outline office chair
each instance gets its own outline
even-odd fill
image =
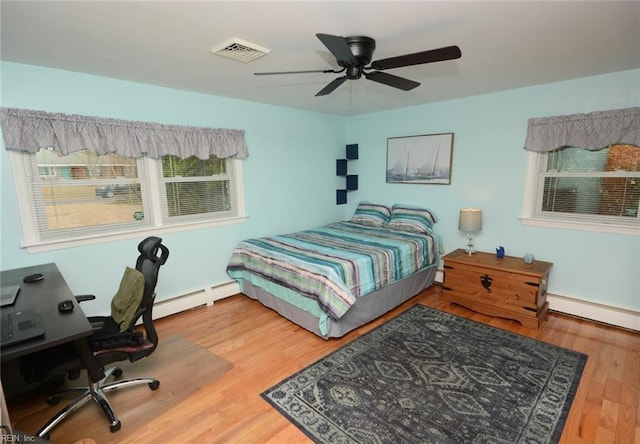
[[[48,398],[47,402],[52,405],[57,404],[63,394],[70,392],[81,392],[80,396],[59,412],[37,433],[39,437],[47,439],[51,430],[58,424],[89,401],[93,400],[101,407],[109,423],[111,432],[120,431],[121,424],[107,398],[106,393],[118,389],[147,383],[151,390],[156,390],[160,383],[156,378],[139,378],[107,382],[111,377],[118,378],[124,373],[119,367],[105,368],[111,364],[124,361],[135,362],[152,354],[158,345],[159,339],[153,323],[152,312],[159,269],[166,262],[170,251],[161,243],[163,239],[156,237],[148,237],[138,244],[139,256],[136,263],[135,272],[132,268],[126,271],[117,294],[112,302],[112,317],[88,317],[89,321],[94,328],[94,333],[87,340],[93,356],[89,359],[92,369],[89,369],[77,355],[69,361],[57,365],[57,371],[63,370],[70,379],[77,378],[82,370],[87,370],[89,384],[87,387],[67,389]],[[132,277],[138,276],[137,284],[142,288],[141,303],[132,309],[128,320],[121,323],[114,315],[122,315],[113,304],[116,299],[123,296],[123,290],[130,290]],[[94,295],[83,295],[75,297],[79,302],[95,299]],[[141,317],[144,333],[134,328]],[[140,277],[140,273],[143,278],[143,284]]]

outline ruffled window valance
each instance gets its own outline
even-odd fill
[[[524,149],[532,151],[541,152],[551,151],[561,147],[568,146],[578,147],[590,150],[598,150],[614,144],[627,144],[640,146],[640,106],[626,109],[593,112],[585,114],[577,114],[561,116],[529,119],[527,135]]]
[[[182,126],[104,118],[11,108],[0,108],[0,120],[6,149],[36,153],[40,148],[49,147],[65,155],[76,151],[88,150],[100,155],[115,153],[129,157],[139,157],[146,156],[156,159],[166,155],[174,155],[184,158],[195,156],[201,159],[209,159],[212,155],[221,158],[247,158],[248,152],[243,130]]]

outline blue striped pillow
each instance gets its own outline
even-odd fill
[[[390,220],[386,228],[404,231],[419,233],[431,233],[433,224],[435,224],[438,220],[433,212],[425,208],[396,204],[392,208]]]
[[[367,202],[361,202],[358,206],[350,222],[362,225],[377,227],[384,227],[389,221],[391,211],[387,206],[379,204],[375,204]]]

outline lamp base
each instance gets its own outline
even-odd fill
[[[467,247],[465,250],[465,251],[469,256],[476,253],[477,252],[475,248],[474,247],[472,235],[472,233],[467,233],[468,235],[468,240]]]

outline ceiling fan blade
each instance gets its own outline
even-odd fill
[[[272,75],[289,74],[310,73],[333,73],[338,71],[332,70],[305,70],[303,71],[293,71],[271,72],[258,72],[253,74],[256,75]]]
[[[419,52],[375,61],[371,63],[371,68],[378,70],[383,70],[396,68],[415,65],[442,61],[456,59],[461,57],[461,52],[459,46],[450,46],[442,48]]]
[[[335,57],[340,66],[357,64],[357,60],[351,51],[347,42],[344,37],[325,34],[318,33],[316,36],[329,50]]]
[[[347,80],[347,76],[343,76],[335,79],[321,90],[314,96],[322,96],[330,94],[332,92],[341,85]]]
[[[420,83],[401,77],[390,74],[383,72],[376,71],[369,73],[365,73],[365,77],[370,80],[380,83],[406,91],[412,90],[420,85]]]

